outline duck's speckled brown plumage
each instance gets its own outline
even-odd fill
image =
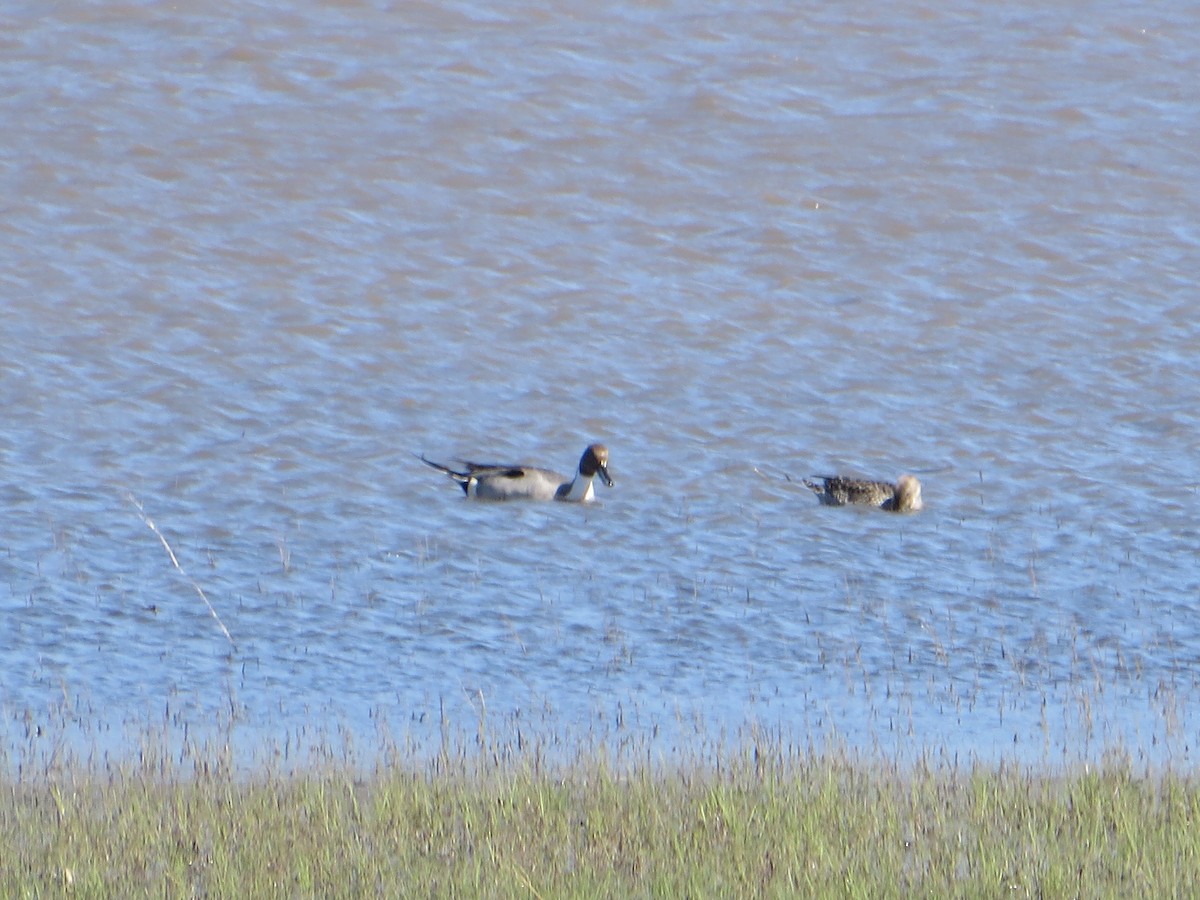
[[[913,475],[902,475],[895,484],[879,481],[865,480],[836,476],[814,476],[822,479],[823,485],[804,478],[803,483],[816,494],[822,504],[834,506],[855,505],[870,505],[889,511],[906,512],[922,509],[921,485]]]

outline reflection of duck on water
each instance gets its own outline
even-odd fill
[[[856,504],[876,506],[885,510],[900,512],[916,511],[922,509],[921,486],[916,476],[906,474],[901,476],[895,484],[834,476],[818,476],[824,483],[819,485],[807,479],[802,482],[816,494],[823,505],[837,506]]]

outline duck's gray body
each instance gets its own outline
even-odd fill
[[[584,451],[574,478],[570,480],[550,470],[524,465],[485,464],[463,461],[461,470],[434,462],[421,456],[422,461],[458,482],[468,497],[483,500],[520,500],[549,501],[554,500],[588,502],[594,499],[593,479],[598,475],[608,487],[614,484],[607,470],[608,453],[603,445],[593,444]]]
[[[855,505],[868,505],[891,511],[901,512],[916,511],[923,507],[920,482],[913,475],[902,475],[895,484],[879,481],[865,480],[835,476],[815,476],[822,480],[822,485],[804,478],[803,483],[816,494],[822,504],[834,506]]]

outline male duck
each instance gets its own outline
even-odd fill
[[[459,483],[468,498],[491,500],[518,500],[591,502],[594,498],[593,479],[598,475],[607,486],[612,487],[614,483],[607,470],[608,454],[606,447],[600,444],[591,444],[584,452],[580,460],[575,477],[569,481],[555,472],[525,465],[484,464],[462,461],[462,471],[432,461],[421,455],[420,459],[428,465],[444,473]]]

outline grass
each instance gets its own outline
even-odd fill
[[[265,768],[248,774],[231,764],[227,748],[186,753],[186,771],[149,745],[138,760],[102,765],[59,760],[31,775],[31,766],[5,766],[0,777],[0,895],[7,897],[239,896],[244,897],[480,896],[491,897],[636,896],[1038,896],[1195,895],[1200,888],[1200,785],[1177,772],[1134,773],[1127,758],[1114,753],[1103,765],[1054,774],[1003,765],[962,769],[920,762],[902,767],[835,751],[801,751],[750,738],[744,748],[689,762],[612,761],[601,748],[550,764],[537,744],[513,752],[459,750],[422,761],[388,753],[368,769],[332,754],[286,772]]]

